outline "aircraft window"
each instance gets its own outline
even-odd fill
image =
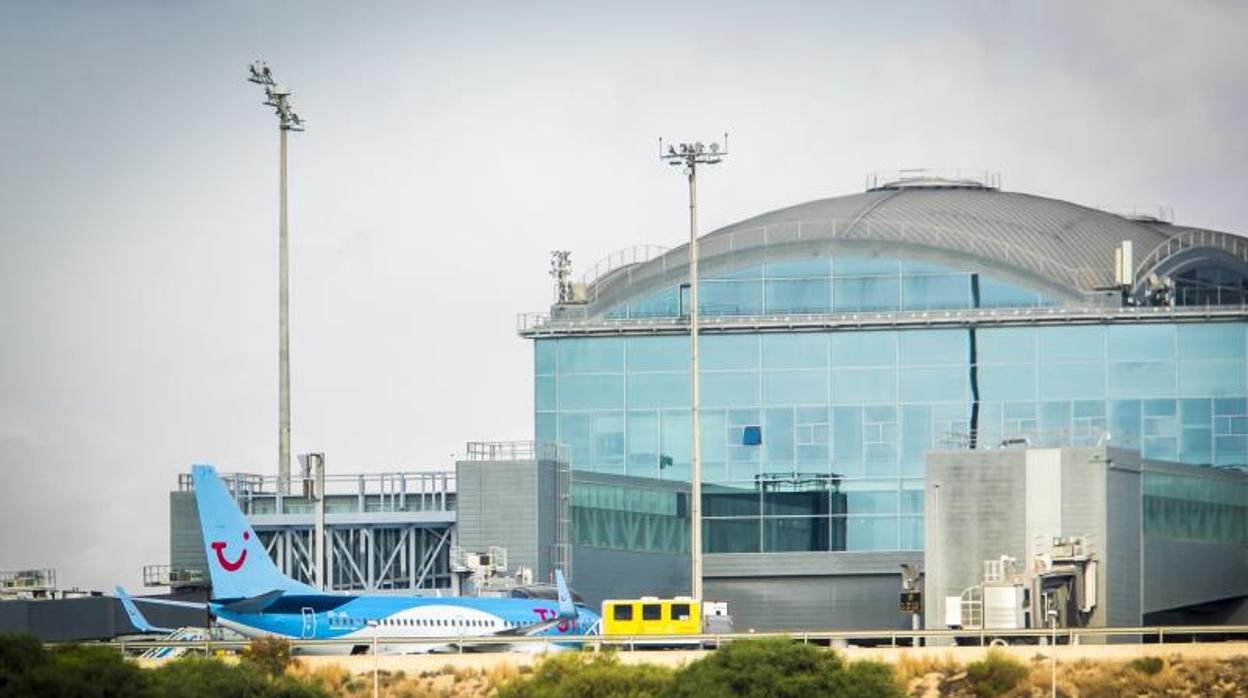
[[[673,620],[690,620],[690,604],[673,604],[671,607],[671,616]]]
[[[642,620],[653,621],[662,620],[662,606],[659,604],[642,604]]]
[[[633,619],[633,608],[631,604],[627,604],[625,605],[615,605],[613,608],[613,619],[619,621],[628,621]]]

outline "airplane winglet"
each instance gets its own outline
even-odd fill
[[[138,630],[145,633],[166,632],[172,632],[172,629],[152,626],[138,609],[133,600],[119,584],[115,589],[131,623]]]
[[[577,612],[564,576],[562,570],[555,569],[555,578],[558,601],[558,611],[557,618],[562,619],[575,620],[577,617]]]

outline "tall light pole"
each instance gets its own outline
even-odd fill
[[[687,176],[689,188],[690,238],[689,248],[690,292],[689,314],[691,362],[691,536],[691,597],[701,601],[703,586],[702,574],[703,568],[701,497],[699,338],[697,219],[697,170],[699,165],[711,165],[719,163],[728,153],[726,132],[723,147],[713,142],[708,146],[700,142],[664,146],[661,138],[659,158],[674,166],[683,166],[683,173]]]
[[[266,97],[265,105],[275,108],[280,136],[279,197],[279,437],[278,490],[284,494],[289,493],[290,479],[290,400],[288,307],[289,297],[289,266],[287,220],[287,132],[292,131],[303,131],[303,122],[289,104],[290,91],[274,81],[270,68],[263,62],[257,61],[249,66],[250,73],[248,81],[264,86]]]

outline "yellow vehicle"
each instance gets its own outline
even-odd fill
[[[702,632],[701,602],[688,597],[677,597],[673,599],[659,599],[655,597],[643,597],[638,599],[604,601],[602,605],[602,634],[606,636],[637,635],[696,635]]]

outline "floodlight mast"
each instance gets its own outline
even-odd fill
[[[248,81],[264,87],[266,98],[265,105],[273,107],[277,116],[280,135],[279,196],[279,426],[278,491],[286,495],[290,490],[290,389],[289,360],[289,266],[287,212],[287,132],[304,130],[304,122],[294,111],[289,102],[290,90],[275,82],[270,67],[262,61],[255,61],[249,67]]]
[[[691,365],[691,490],[690,503],[691,531],[691,597],[701,601],[703,594],[703,566],[700,431],[699,323],[698,288],[697,193],[697,166],[718,164],[728,153],[728,134],[724,133],[724,145],[713,142],[708,145],[698,142],[664,146],[663,139],[659,140],[659,158],[673,166],[684,165],[683,173],[687,176],[689,188],[690,239],[689,248],[690,291],[689,314]]]

